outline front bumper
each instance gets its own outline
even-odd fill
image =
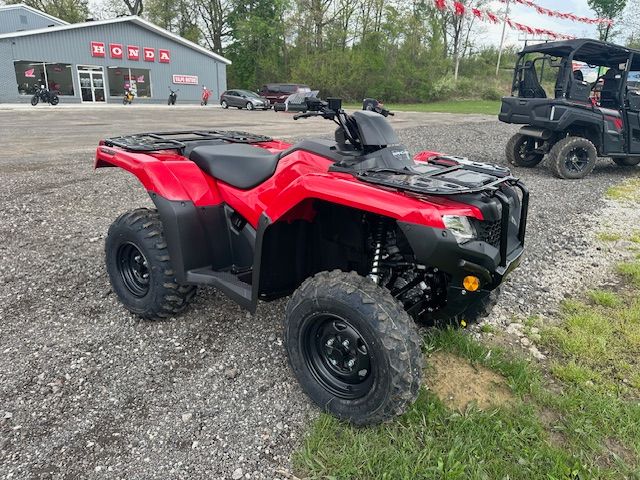
[[[470,304],[481,300],[501,285],[507,275],[513,271],[520,263],[524,252],[524,240],[526,228],[529,195],[527,189],[519,182],[515,185],[522,193],[518,225],[511,222],[512,214],[510,204],[507,197],[500,191],[495,192],[494,196],[500,202],[501,208],[500,222],[501,226],[499,243],[495,246],[485,241],[477,240],[459,244],[449,231],[437,228],[402,222],[398,223],[413,251],[417,262],[446,273],[449,280],[447,291],[446,306],[437,313],[436,317],[451,318],[465,311]],[[473,293],[463,288],[463,280],[468,274],[480,278],[481,288]]]

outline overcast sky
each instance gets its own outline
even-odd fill
[[[533,8],[511,1],[509,17],[514,21],[528,26],[548,29],[558,33],[566,34],[578,37],[597,37],[596,26],[547,16],[541,15]],[[543,7],[565,13],[574,13],[575,15],[595,18],[596,14],[587,6],[587,0],[565,0],[561,1],[545,0],[535,0],[537,4]],[[481,36],[485,44],[499,44],[503,24],[494,25],[484,21],[485,31]],[[524,39],[524,34],[506,27],[506,44],[523,46],[523,42],[518,39]],[[499,1],[491,1],[489,9],[495,12],[504,11],[505,4]]]

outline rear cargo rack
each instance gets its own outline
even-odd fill
[[[179,150],[181,154],[189,143],[211,140],[223,141],[233,143],[243,143],[248,144],[272,141],[272,137],[239,131],[209,130],[187,130],[189,131],[155,132],[144,133],[108,138],[103,141],[104,145],[110,147],[117,147],[134,152],[151,152],[165,150]]]

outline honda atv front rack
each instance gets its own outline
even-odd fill
[[[221,141],[233,143],[241,143],[248,144],[272,141],[272,137],[239,131],[209,130],[186,130],[184,131],[162,132],[154,132],[144,133],[108,138],[103,141],[103,145],[110,147],[117,147],[134,152],[152,152],[164,150],[178,150],[181,154],[190,143],[206,141]]]

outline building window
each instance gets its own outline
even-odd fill
[[[36,85],[46,86],[50,90],[57,91],[59,95],[66,95],[71,96],[75,95],[70,64],[37,62],[29,61],[15,61],[14,65],[17,82],[18,93],[22,95],[33,95]]]
[[[136,97],[143,98],[152,98],[150,71],[149,69],[128,68],[118,67],[108,67],[109,95],[113,97],[121,97],[126,89],[130,89]]]

